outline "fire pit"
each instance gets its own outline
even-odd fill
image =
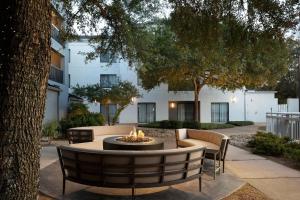
[[[150,137],[145,137],[143,132],[139,131],[137,135],[135,131],[133,131],[127,136],[116,136],[105,138],[103,141],[103,146],[104,150],[159,150],[164,148],[164,142],[159,139],[154,138]]]
[[[140,129],[137,134],[135,130],[133,132],[132,130],[128,136],[123,136],[116,139],[116,140],[124,142],[133,143],[147,142],[151,142],[153,139],[154,138],[147,137],[146,138],[144,134]]]

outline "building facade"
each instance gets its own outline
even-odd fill
[[[69,83],[68,74],[68,49],[65,48],[65,44],[60,40],[59,33],[62,27],[63,23],[63,18],[53,7],[52,11],[51,28],[51,61],[50,72],[48,82],[47,94],[46,99],[44,119],[43,123],[50,123],[54,121],[58,121],[66,115],[68,103]]]
[[[116,59],[108,66],[109,55],[102,55],[98,58],[94,60],[86,62],[85,57],[81,52],[89,52],[93,50],[88,43],[86,39],[81,39],[80,41],[72,42],[66,44],[69,54],[68,63],[70,82],[71,87],[77,84],[81,85],[94,84],[99,83],[105,87],[109,87],[114,84],[119,80],[132,82],[140,91],[142,97],[134,100],[121,114],[119,120],[120,123],[146,123],[163,120],[179,120],[183,121],[193,119],[194,101],[194,95],[193,91],[169,91],[168,85],[162,84],[150,91],[143,90],[139,83],[137,74],[133,67],[129,66],[127,61],[122,59]],[[200,122],[207,122],[224,123],[228,121],[236,121],[250,120],[256,122],[266,122],[266,112],[277,112],[278,108],[278,104],[274,91],[251,91],[247,90],[223,91],[212,87],[204,86],[201,91],[199,96],[200,114]],[[114,114],[117,105],[109,105],[108,111],[105,111],[101,105],[97,103],[89,103],[89,109],[93,112],[101,112],[108,117]]]

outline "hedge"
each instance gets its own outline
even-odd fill
[[[214,129],[231,128],[235,126],[234,125],[228,124],[210,123],[200,123],[196,121],[184,121],[184,122],[173,120],[162,120],[164,121],[159,121],[146,124],[140,124],[139,127],[155,128],[170,129],[188,128],[193,129],[203,129],[207,130]]]
[[[252,125],[255,123],[251,121],[230,121],[226,123],[229,124],[236,126],[245,126]]]

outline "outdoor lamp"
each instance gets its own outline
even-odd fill
[[[176,105],[173,101],[171,104],[170,102],[170,107],[173,108],[175,108]]]
[[[230,101],[233,103],[236,103],[237,102],[237,98],[238,97],[235,96],[231,97]]]

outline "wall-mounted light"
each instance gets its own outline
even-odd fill
[[[170,108],[175,108],[176,106],[177,105],[173,102],[170,103]]]
[[[232,103],[236,103],[237,102],[237,98],[238,97],[234,96],[230,98],[230,100]]]
[[[133,103],[136,101],[136,97],[132,97],[131,100],[132,104]]]

